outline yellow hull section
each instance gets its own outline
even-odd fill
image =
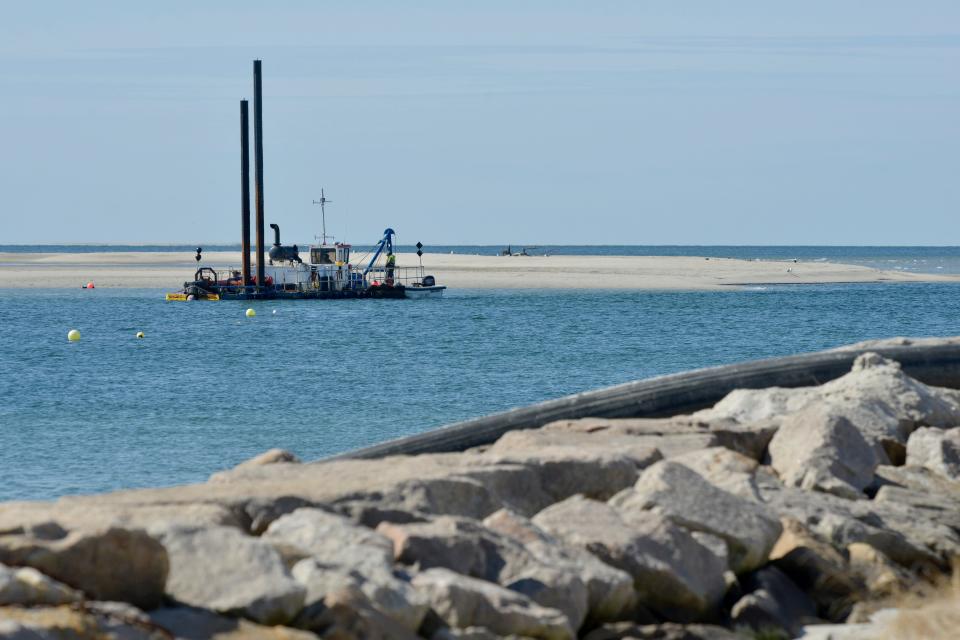
[[[181,293],[166,293],[166,301],[187,301],[188,297],[187,294]],[[215,294],[207,294],[207,296],[203,298],[196,298],[199,300],[207,300],[216,301],[220,300],[219,295]]]

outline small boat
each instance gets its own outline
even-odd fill
[[[393,249],[395,232],[388,227],[372,251],[372,257],[354,264],[351,259],[352,245],[340,242],[327,243],[325,224],[325,205],[328,201],[321,189],[321,200],[313,202],[321,206],[323,230],[319,245],[310,245],[307,261],[301,257],[298,245],[286,246],[281,243],[279,224],[269,224],[274,232],[274,242],[267,257],[264,245],[263,169],[261,104],[262,100],[261,64],[257,59],[254,63],[254,114],[257,247],[256,252],[256,274],[251,273],[250,246],[249,139],[247,101],[241,101],[241,269],[219,270],[199,265],[202,259],[202,247],[197,248],[195,257],[198,267],[192,280],[185,282],[181,291],[166,294],[166,299],[172,301],[207,300],[386,298],[408,298],[441,297],[446,287],[437,284],[434,276],[426,274],[422,263],[422,243],[417,242],[417,254],[422,264],[415,267],[397,267]]]
[[[414,299],[425,298],[437,298],[442,297],[443,292],[446,288],[446,286],[436,284],[433,276],[428,275],[423,277],[419,283],[417,282],[412,283],[411,286],[405,288],[405,297]]]

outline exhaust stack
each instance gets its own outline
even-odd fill
[[[241,122],[241,221],[242,231],[241,235],[242,257],[242,280],[244,288],[251,284],[250,262],[250,192],[249,169],[249,145],[248,100],[241,100],[240,106]]]
[[[273,223],[269,225],[274,231],[275,237],[274,243],[269,252],[269,257],[271,264],[275,261],[283,261],[285,260],[298,263],[302,263],[298,253],[298,247],[296,244],[291,247],[286,247],[281,245],[279,225]]]
[[[254,74],[254,126],[255,170],[256,223],[257,261],[257,272],[256,281],[258,289],[264,285],[265,279],[264,216],[263,171],[262,105],[262,93],[261,60],[254,60],[253,66]]]

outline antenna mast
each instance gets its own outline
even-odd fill
[[[320,205],[322,218],[322,229],[321,244],[324,245],[327,243],[327,238],[329,237],[333,240],[333,236],[327,236],[325,228],[325,204],[332,201],[325,198],[324,190],[321,188],[321,196],[320,200],[313,200],[313,205]]]

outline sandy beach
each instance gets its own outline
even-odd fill
[[[738,286],[789,284],[904,282],[960,282],[960,276],[885,271],[862,266],[818,262],[754,261],[721,258],[637,256],[487,256],[448,254],[424,254],[423,263],[439,282],[453,288],[650,289],[690,290],[714,290]],[[185,252],[105,252],[101,253],[0,253],[0,288],[74,288],[92,280],[98,287],[178,289],[197,267],[192,254]],[[203,265],[219,269],[239,266],[241,256],[236,252],[212,252],[204,254]],[[419,263],[414,254],[398,254],[398,266],[413,266]]]

